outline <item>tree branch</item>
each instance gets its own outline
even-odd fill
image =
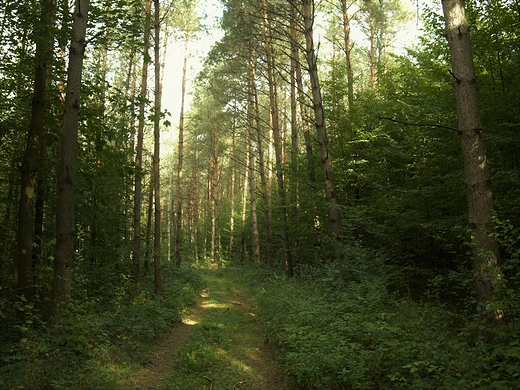
[[[462,133],[460,130],[455,128],[443,125],[430,123],[412,123],[392,118],[388,117],[377,116],[378,119],[382,120],[386,120],[397,123],[403,124],[407,126],[431,127],[434,127],[446,129],[454,131],[460,134]]]

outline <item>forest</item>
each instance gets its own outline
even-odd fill
[[[130,375],[148,362],[148,354],[187,314],[215,279],[240,285],[252,299],[265,341],[293,389],[520,389],[520,4],[515,0],[223,0],[211,2],[200,0],[0,0],[0,389],[131,389]],[[216,325],[205,326],[209,347],[198,340],[179,350],[178,358],[186,364],[155,389],[213,389],[213,377],[225,360],[212,349],[233,335],[221,318]],[[236,367],[221,389],[267,389],[240,377]],[[418,37],[403,48],[399,38],[411,23],[422,26]],[[217,30],[221,34],[202,59],[195,52]],[[189,370],[200,382],[181,379]],[[168,98],[179,102],[173,114]],[[197,61],[201,71],[192,76]],[[221,15],[208,14],[213,6]]]

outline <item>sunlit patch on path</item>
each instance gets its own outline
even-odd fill
[[[199,389],[237,389],[280,390],[289,389],[284,380],[283,372],[273,359],[273,355],[259,324],[254,303],[245,290],[209,271],[205,276],[207,287],[198,303],[189,314],[184,317],[182,324],[177,325],[167,339],[163,341],[151,356],[149,364],[137,372],[133,381],[133,389],[163,389],[176,390]]]

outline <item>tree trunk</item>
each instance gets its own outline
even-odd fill
[[[258,157],[258,161],[263,208],[264,217],[265,239],[267,262],[268,267],[272,269],[273,263],[272,237],[271,226],[271,222],[272,210],[270,196],[265,169],[263,140],[261,128],[260,113],[258,98],[258,92],[256,86],[256,64],[255,59],[251,58],[251,94],[253,99],[254,107],[257,138]]]
[[[456,101],[463,161],[468,203],[469,224],[473,237],[473,252],[477,298],[483,320],[489,325],[502,322],[503,314],[500,310],[489,311],[485,305],[497,298],[495,283],[500,279],[499,254],[499,248],[497,242],[491,236],[494,230],[493,221],[493,204],[490,173],[488,165],[479,106],[474,65],[469,30],[465,15],[463,0],[441,0],[445,17],[446,33],[451,56],[453,83]]]
[[[253,261],[257,264],[261,263],[259,234],[257,217],[256,196],[255,174],[254,165],[255,160],[254,155],[253,127],[254,105],[254,96],[251,90],[249,96],[247,110],[247,141],[247,149],[246,153],[249,153],[248,167],[249,173],[250,204],[251,223],[252,233],[252,249]]]
[[[249,159],[251,158],[249,148],[249,144],[246,139],[246,147],[245,158],[246,160],[244,165],[245,169],[244,174],[244,178],[242,196],[242,202],[241,221],[242,225],[241,241],[241,263],[246,261],[247,248],[246,231],[246,227],[247,203],[249,180]]]
[[[175,262],[178,267],[181,263],[181,249],[182,227],[182,177],[184,146],[184,112],[186,89],[186,85],[187,63],[188,59],[189,31],[185,30],[185,39],[184,52],[183,67],[181,89],[181,102],[179,124],[178,147],[178,161],[177,172],[175,217],[176,226],[175,227],[174,256]]]
[[[151,240],[152,222],[154,198],[154,174],[152,171],[150,174],[150,180],[148,197],[147,210],[147,217],[145,242],[144,271],[148,271],[149,267],[149,263],[151,256]],[[152,154],[152,162],[153,160],[153,152]]]
[[[324,178],[326,200],[328,205],[328,216],[331,235],[334,243],[334,250],[336,259],[341,260],[343,255],[340,243],[340,218],[335,195],[333,178],[331,157],[329,153],[327,130],[325,120],[317,64],[317,60],[314,47],[313,36],[314,12],[314,0],[303,0],[303,11],[305,32],[306,48],[306,57],[311,84],[312,92],[312,96],[317,134],[318,143],[320,148],[320,157]]]
[[[41,7],[40,27],[42,34],[36,42],[34,86],[30,127],[24,156],[21,167],[21,187],[18,214],[17,250],[15,273],[15,284],[20,293],[31,299],[32,295],[33,274],[32,259],[34,236],[34,206],[36,174],[39,166],[40,150],[44,145],[43,137],[44,137],[45,100],[47,83],[47,70],[52,60],[53,36],[52,29],[53,17],[55,10],[54,0],[42,0]]]
[[[347,72],[348,100],[348,106],[349,112],[352,112],[354,101],[353,74],[351,58],[350,28],[350,22],[348,12],[347,0],[341,0],[342,15],[343,19],[344,45],[345,54],[346,58]]]
[[[375,91],[377,75],[376,66],[377,66],[376,51],[376,36],[375,21],[370,17],[370,33],[369,37],[370,45],[369,51],[370,73],[370,90]]]
[[[287,278],[293,276],[292,258],[289,243],[286,198],[282,159],[282,148],[280,132],[280,123],[278,115],[278,99],[276,81],[274,73],[274,61],[272,52],[269,21],[268,17],[266,0],[263,0],[263,12],[264,38],[266,54],[268,78],[270,102],[271,125],[273,133],[276,164],[276,172],[278,189],[278,193],[280,200],[280,207],[282,227],[282,242],[284,253],[284,265]]]
[[[154,185],[155,206],[154,241],[154,285],[156,294],[162,294],[162,284],[160,256],[161,252],[161,212],[160,189],[160,130],[161,92],[161,87],[160,78],[161,74],[160,51],[160,7],[159,0],[154,0],[155,32],[155,45],[154,50],[155,56],[155,95],[154,118],[154,152],[153,163]]]
[[[133,266],[134,264],[133,274],[134,282],[138,284],[140,276],[141,250],[141,214],[142,180],[142,158],[145,116],[146,97],[147,97],[148,64],[150,33],[149,22],[151,15],[152,0],[147,0],[145,12],[145,28],[143,42],[143,58],[141,82],[139,114],[138,119],[138,128],[135,163],[134,206],[134,225]]]
[[[291,220],[297,227],[299,218],[298,205],[298,161],[299,149],[298,140],[299,136],[298,131],[297,100],[297,76],[296,72],[299,54],[297,38],[296,17],[295,8],[290,4],[290,11],[291,15],[290,24],[291,48],[290,71],[290,96],[291,118],[291,159],[292,181],[290,189],[291,190],[292,216]]]
[[[212,144],[211,169],[212,167],[211,184],[211,219],[212,223],[211,240],[211,251],[212,261],[216,263],[219,269],[221,265],[220,252],[220,240],[219,207],[219,167],[218,144],[218,130],[215,124],[212,128],[211,142]]]
[[[235,118],[233,118],[232,131],[232,136],[231,167],[231,171],[230,194],[230,232],[228,256],[229,261],[232,261],[233,257],[234,243],[234,226],[235,204],[235,196],[236,174],[236,123]]]
[[[53,297],[51,304],[51,323],[55,324],[59,321],[69,297],[71,290],[72,274],[74,254],[75,226],[74,206],[75,202],[78,125],[80,105],[80,95],[83,63],[85,48],[85,37],[89,4],[89,0],[77,0],[73,16],[73,39],[70,46],[64,116],[62,126],[61,157],[58,185],[57,230],[57,238],[55,258],[54,262]]]

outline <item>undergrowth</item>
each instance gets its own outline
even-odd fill
[[[341,264],[324,264],[316,266],[299,267],[294,279],[288,280],[267,269],[249,268],[232,268],[226,271],[250,287],[255,294],[259,307],[259,313],[267,335],[277,347],[280,359],[287,372],[302,389],[505,389],[520,388],[520,346],[517,322],[512,318],[505,326],[495,328],[495,341],[491,344],[484,344],[479,337],[478,317],[474,315],[469,301],[467,310],[454,311],[435,299],[435,286],[430,286],[430,296],[422,301],[415,301],[390,293],[386,287],[393,274],[376,255],[361,248],[354,248],[354,254]],[[460,284],[465,283],[464,276],[458,275]]]
[[[255,323],[257,319],[241,306],[237,300],[236,285],[224,278],[214,276],[218,271],[212,270],[204,275],[210,295],[201,309],[204,313],[193,327],[189,342],[179,348],[172,372],[160,389],[176,390],[203,389],[213,388],[218,389],[257,389],[257,378],[252,368],[255,342],[254,337]]]
[[[173,324],[180,322],[182,312],[196,301],[204,284],[198,272],[189,268],[178,269],[166,266],[163,270],[164,293],[158,297],[152,293],[152,280],[145,277],[142,286],[136,286],[130,281],[110,297],[90,296],[82,293],[78,286],[79,293],[73,297],[64,321],[52,328],[48,327],[36,305],[29,304],[22,298],[15,302],[4,300],[0,302],[0,326],[4,333],[0,347],[0,389],[118,389],[135,365],[147,363],[148,349],[153,341],[165,334]]]

